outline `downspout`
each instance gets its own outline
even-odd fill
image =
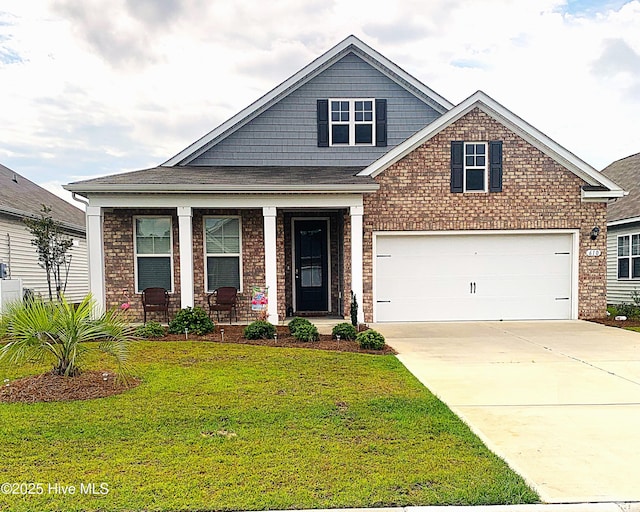
[[[11,279],[12,270],[11,255],[11,238],[10,233],[7,233],[7,238],[8,258],[8,262],[7,260],[8,268],[8,278]]]
[[[81,196],[77,195],[77,193],[76,192],[72,192],[72,198],[77,201],[82,203],[86,206],[89,206],[89,203],[87,199]]]

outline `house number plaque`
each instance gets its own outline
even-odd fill
[[[586,255],[589,256],[596,257],[601,255],[601,250],[595,249],[590,249],[586,251]]]

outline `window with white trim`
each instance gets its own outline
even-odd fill
[[[172,248],[172,217],[135,217],[134,222],[134,245],[137,294],[149,287],[161,287],[172,292],[173,259]]]
[[[631,235],[622,235],[617,237],[617,250],[618,272],[617,270],[618,279],[640,279],[640,234],[633,234]]]
[[[465,142],[464,147],[464,192],[486,192],[487,190],[488,162],[487,153],[487,142]]]
[[[204,222],[205,236],[204,234],[206,269],[206,286],[207,292],[212,292],[223,286],[231,286],[241,290],[241,225],[239,217],[205,217]]]
[[[329,99],[329,145],[333,146],[346,145],[350,146],[359,145],[366,145],[373,146],[375,142],[375,99]]]

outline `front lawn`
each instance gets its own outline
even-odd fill
[[[449,409],[419,384],[394,357],[202,342],[143,342],[135,345],[130,358],[143,384],[122,394],[95,400],[36,404],[0,403],[0,496],[0,510],[24,511],[31,510],[242,510],[396,506],[440,504],[499,504],[536,502],[539,497],[499,459],[491,453]],[[2,367],[0,381],[45,371],[41,366],[18,370]]]

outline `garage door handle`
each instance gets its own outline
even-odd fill
[[[474,282],[470,282],[470,292],[471,294],[475,294],[476,292],[476,283]]]
[[[391,303],[391,300],[378,300],[375,302],[380,303]]]

